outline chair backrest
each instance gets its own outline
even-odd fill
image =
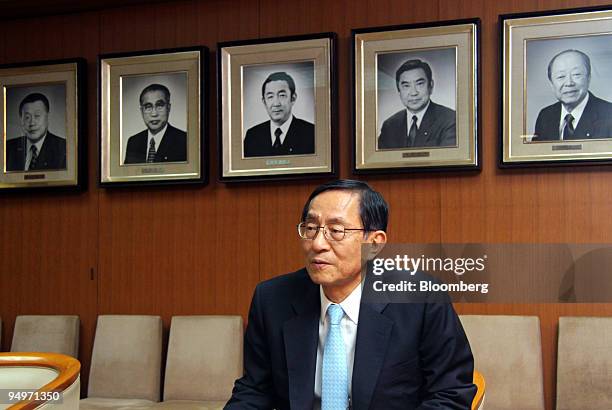
[[[542,354],[539,318],[534,316],[465,315],[459,316],[471,346],[475,362],[475,367],[487,377],[486,408],[501,410],[509,409],[534,410],[544,410]]]
[[[560,317],[559,322],[558,350],[557,359],[557,410],[591,409],[596,410],[612,409],[612,346],[612,317]]]
[[[79,317],[74,315],[23,315],[16,318],[11,348],[11,352],[40,352],[59,353],[74,357],[78,357],[79,338]]]
[[[102,315],[98,317],[91,362],[88,389],[88,397],[134,399],[143,399],[159,402],[161,375],[162,323],[160,316],[118,315]]]
[[[477,391],[472,403],[471,410],[482,410],[483,408],[486,386],[485,380],[483,375],[479,371],[474,370],[473,375],[473,383],[477,386]]]
[[[220,401],[229,399],[235,380],[243,375],[243,322],[241,316],[176,316],[172,317],[167,357],[164,388],[164,400],[201,400]]]

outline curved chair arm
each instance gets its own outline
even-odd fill
[[[473,383],[477,386],[477,391],[472,403],[471,410],[481,410],[484,399],[486,383],[484,378],[482,374],[475,370],[473,373]]]
[[[37,390],[38,392],[51,391],[63,391],[67,389],[71,386],[79,379],[80,369],[80,362],[76,359],[67,355],[52,353],[30,353],[13,352],[9,353],[0,353],[0,367],[30,367],[47,368],[52,369],[58,372],[57,377]],[[9,410],[29,410],[34,409],[46,403],[40,400],[24,400],[10,407]]]

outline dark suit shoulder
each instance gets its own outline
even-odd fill
[[[450,120],[455,121],[456,115],[456,111],[450,108],[443,105],[438,104],[431,101],[428,110],[431,110],[431,114],[435,115],[436,120]]]
[[[406,109],[402,109],[386,119],[383,123],[383,127],[387,124],[393,124],[402,121],[407,118]]]

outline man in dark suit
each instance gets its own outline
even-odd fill
[[[424,61],[417,59],[407,61],[400,66],[396,72],[396,86],[401,100],[406,109],[396,113],[384,121],[378,141],[378,149],[421,147],[443,147],[456,145],[456,114],[454,110],[435,103],[430,98],[433,91],[434,83],[430,66]]]
[[[57,136],[48,131],[49,101],[45,95],[38,93],[33,93],[26,96],[21,102],[19,108],[20,122],[25,136],[8,140],[6,144],[6,171],[66,170],[66,143],[65,139]]]
[[[295,117],[292,113],[292,108],[297,98],[295,83],[292,77],[283,71],[270,74],[262,85],[262,100],[270,119],[247,130],[244,142],[244,157],[251,157],[289,155],[314,154],[315,150],[314,137],[315,133],[314,124]]]
[[[140,106],[142,117],[147,129],[130,137],[127,144],[124,164],[135,164],[169,162],[182,162],[187,160],[187,136],[185,132],[174,127],[168,123],[171,106],[169,89],[162,84],[152,84],[143,89],[140,95]]]
[[[589,57],[584,52],[569,49],[561,52],[554,56],[549,63],[547,72],[550,83],[558,102],[544,108],[540,112],[537,118],[535,128],[535,134],[531,141],[544,141],[612,138],[612,103],[599,98],[588,91],[591,77],[591,65]]]
[[[451,303],[367,303],[362,298],[361,272],[364,267],[361,256],[363,243],[370,245],[372,258],[386,244],[387,205],[381,195],[362,181],[340,180],[330,182],[315,189],[305,204],[298,230],[305,259],[306,268],[260,283],[255,289],[245,335],[244,362],[244,376],[236,381],[231,398],[226,405],[225,410],[258,409],[299,410],[312,409],[333,410],[350,408],[357,410],[469,409],[475,393],[473,383],[473,358],[463,330]]]

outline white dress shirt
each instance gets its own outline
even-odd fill
[[[152,138],[155,142],[155,151],[157,152],[159,148],[161,142],[166,131],[168,125],[166,122],[166,124],[163,129],[162,129],[156,134],[152,134],[150,130],[148,130],[148,136],[146,150],[148,156],[149,147],[150,149],[150,145]]]
[[[41,138],[34,144],[30,141],[30,139],[26,137],[27,145],[26,157],[25,170],[29,170],[30,164],[32,160],[32,155],[31,148],[32,146],[36,146],[37,151],[37,155],[40,156],[41,149],[43,145],[47,135],[45,131],[45,135]]]
[[[406,135],[409,135],[410,130],[412,123],[412,117],[415,116],[417,117],[416,123],[417,127],[417,129],[420,128],[423,117],[429,106],[431,102],[431,99],[427,104],[424,109],[423,109],[417,113],[414,113],[407,109],[406,108],[407,118],[407,126]]]
[[[271,121],[270,120],[270,125],[271,145],[273,146],[276,139],[276,137],[275,132],[277,128],[281,129],[282,133],[280,137],[281,145],[283,144],[292,121],[293,117],[293,115],[291,115],[289,119],[283,123],[280,127],[276,125]]]
[[[355,347],[362,289],[361,284],[359,284],[346,299],[339,304],[345,313],[340,322],[342,337],[344,341],[345,349],[347,355],[348,377],[348,387],[349,397],[352,396],[351,389]],[[327,315],[327,308],[333,303],[325,295],[321,286],[320,289],[321,313],[319,324],[319,340],[317,352],[315,379],[315,400],[313,410],[319,410],[321,407],[322,371],[323,351],[329,328],[329,321]]]
[[[576,129],[584,110],[589,98],[588,92],[586,96],[572,111],[568,111],[562,103],[561,105],[562,109],[561,110],[561,114],[559,126],[559,135],[561,140],[565,140],[563,132],[565,125],[565,117],[567,114],[571,114],[573,118],[572,124],[574,129]]]

